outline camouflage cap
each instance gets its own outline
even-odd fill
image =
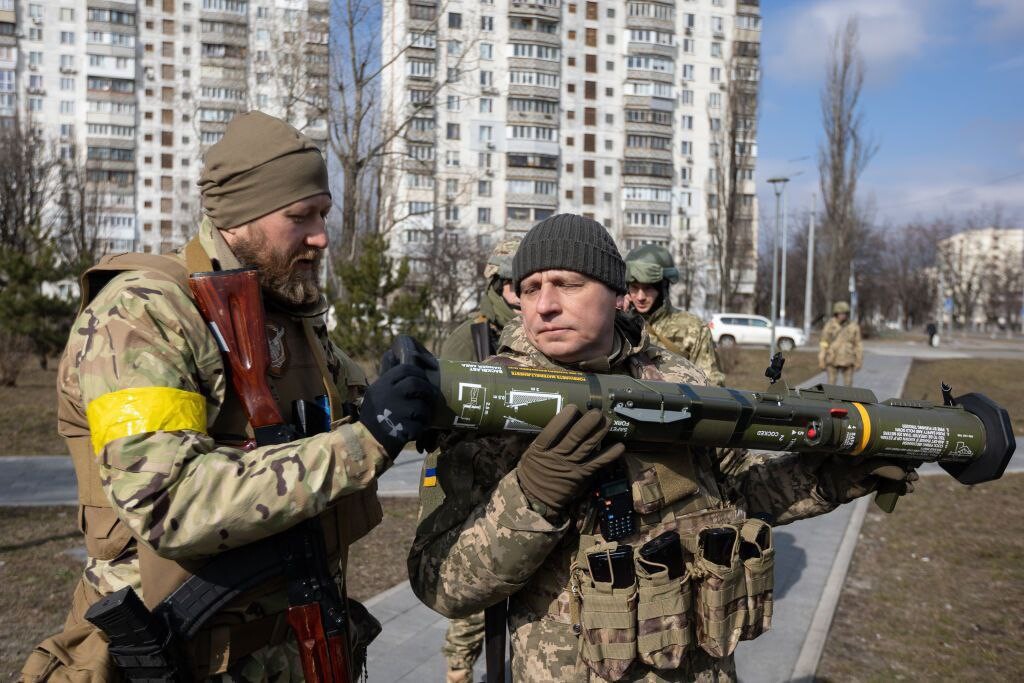
[[[521,237],[518,237],[510,239],[504,240],[497,245],[490,255],[484,270],[484,277],[488,280],[496,276],[503,280],[507,279],[512,280],[512,261],[521,241]]]
[[[838,301],[833,304],[832,311],[833,314],[850,313],[851,308],[848,302],[844,301]]]
[[[655,284],[663,280],[667,280],[672,283],[678,282],[679,274],[669,250],[661,245],[648,244],[636,248],[629,252],[625,259],[627,268],[627,281],[645,284]]]

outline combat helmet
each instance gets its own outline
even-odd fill
[[[849,303],[845,301],[838,301],[833,304],[832,311],[833,315],[843,313],[849,314],[851,310]]]
[[[635,282],[643,284],[656,284],[664,280],[675,284],[679,279],[679,272],[669,251],[663,246],[652,244],[648,244],[636,248],[629,252],[625,260],[627,268],[627,282]]]
[[[510,280],[513,278],[512,271],[512,261],[521,241],[520,236],[502,241],[496,246],[488,258],[483,274],[485,279],[489,280],[495,277],[501,280]]]

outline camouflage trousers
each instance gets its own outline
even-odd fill
[[[828,377],[828,384],[835,385],[839,374],[841,373],[844,378],[844,382],[846,386],[853,386],[854,366],[840,366],[828,365],[826,369]]]
[[[484,639],[485,624],[483,612],[464,618],[451,620],[445,636],[445,640],[442,651],[446,658],[449,670],[465,670],[472,671],[473,667],[481,652]]]

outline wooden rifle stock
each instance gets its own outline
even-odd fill
[[[269,347],[266,339],[265,314],[255,267],[232,270],[198,273],[190,275],[189,284],[199,309],[217,340],[230,365],[231,380],[253,428],[284,424],[284,419],[271,392],[266,379],[269,366]]]
[[[189,284],[199,309],[228,361],[232,385],[255,432],[257,445],[283,443],[296,439],[296,433],[285,421],[268,384],[269,348],[266,336],[265,315],[255,267],[231,270],[197,273],[190,275]],[[326,629],[320,602],[308,597],[297,604],[290,589],[287,620],[294,632],[299,646],[304,678],[307,683],[352,683],[347,628],[338,623],[347,624],[347,615],[331,621],[332,629]],[[309,535],[322,534],[318,518],[301,523],[284,534],[306,534],[305,544],[316,543]],[[284,539],[283,543],[295,543],[290,539]]]

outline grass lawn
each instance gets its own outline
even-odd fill
[[[1019,514],[1019,502],[1024,496],[1024,475],[1011,474],[998,481],[968,488],[945,476],[923,477],[914,493],[902,499],[893,515],[886,515],[872,508],[865,521],[816,678],[823,681],[962,680],[1019,680],[1024,667],[1024,527],[1024,515]]]
[[[57,360],[51,360],[49,370],[41,370],[33,358],[30,364],[20,375],[16,387],[0,387],[0,455],[63,455],[67,452],[62,440],[57,434],[56,374]]]
[[[0,508],[0,681],[16,680],[24,661],[32,647],[61,628],[69,608],[71,595],[82,568],[82,560],[70,553],[84,548],[76,525],[74,507]],[[364,600],[406,579],[406,558],[414,533],[417,511],[416,499],[382,498],[385,514],[384,522],[353,547],[348,575],[350,596]]]
[[[729,388],[763,391],[769,386],[764,373],[769,364],[768,348],[734,348],[728,349],[718,349],[723,368],[726,372],[726,384]],[[786,362],[783,372],[783,377],[790,386],[796,386],[818,373],[817,354],[812,351],[792,351],[785,354]]]
[[[1024,433],[1024,397],[1020,390],[1021,380],[1024,376],[1024,361],[1005,359],[942,359],[938,360],[914,360],[904,388],[903,398],[922,399],[941,402],[940,382],[944,381],[953,387],[954,396],[974,392],[983,393],[1009,411],[1016,435]]]

